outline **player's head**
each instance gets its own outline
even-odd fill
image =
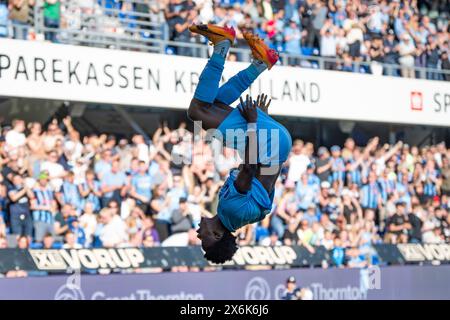
[[[225,228],[220,221],[217,216],[213,218],[202,218],[201,220],[199,229],[197,230],[198,236],[202,243],[202,247],[205,252],[205,258],[214,263],[220,264],[232,259],[233,256],[237,250],[236,237],[232,235],[232,233]]]

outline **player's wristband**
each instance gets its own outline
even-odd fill
[[[252,131],[256,132],[257,126],[257,124],[255,123],[248,123],[247,126],[247,132],[252,132]]]

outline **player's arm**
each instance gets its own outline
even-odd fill
[[[242,193],[245,193],[251,189],[252,181],[253,177],[256,175],[258,167],[257,162],[257,135],[256,131],[257,113],[257,109],[256,102],[253,102],[251,98],[247,95],[245,104],[241,97],[240,100],[241,104],[238,108],[243,118],[247,121],[248,125],[246,138],[245,151],[245,158],[240,171],[235,182],[235,186],[238,191]]]

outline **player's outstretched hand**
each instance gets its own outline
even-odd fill
[[[246,97],[246,101],[244,102],[241,96],[240,99],[240,105],[237,107],[242,116],[247,122],[248,123],[256,123],[257,121],[257,107],[256,102],[252,100],[252,99],[248,94]]]
[[[267,102],[268,95],[264,94],[259,94],[256,101],[257,108],[258,106],[264,113],[268,114],[268,109],[270,105],[271,101],[271,99]]]

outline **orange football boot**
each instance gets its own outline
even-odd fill
[[[267,65],[269,70],[275,65],[279,58],[278,53],[274,50],[269,48],[267,44],[264,41],[264,40],[250,32],[244,32],[243,34],[244,38],[247,42],[252,52],[253,58],[262,61]]]
[[[236,37],[236,33],[233,27],[226,26],[222,27],[217,25],[209,24],[199,24],[197,25],[192,25],[188,28],[192,33],[196,33],[204,36],[214,45],[226,39],[230,41],[232,45]]]

